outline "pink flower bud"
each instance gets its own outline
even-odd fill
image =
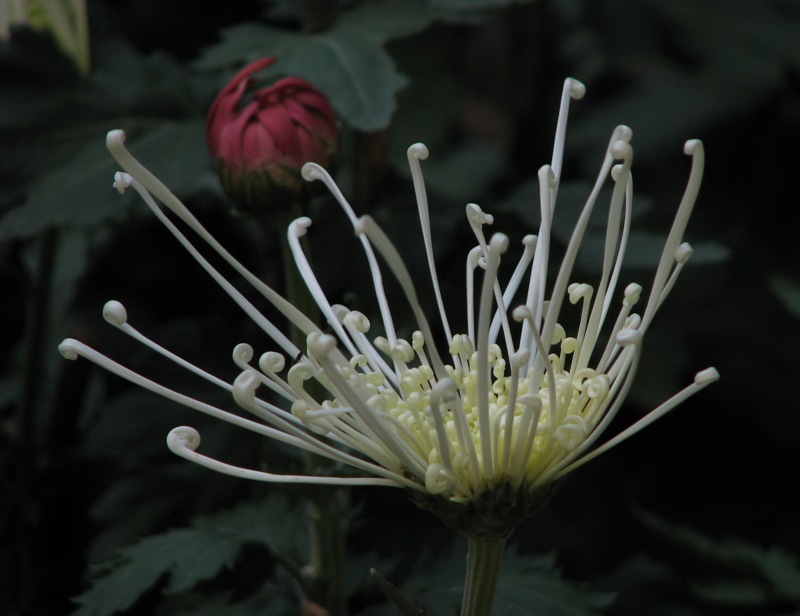
[[[285,77],[266,87],[255,89],[256,80],[252,75],[274,63],[274,56],[250,63],[227,84],[214,101],[207,117],[206,130],[209,149],[224,189],[238,207],[247,210],[268,207],[282,207],[305,198],[309,189],[301,177],[301,168],[307,161],[330,167],[338,150],[338,121],[327,98],[309,83],[296,77]]]

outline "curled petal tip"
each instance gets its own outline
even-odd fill
[[[120,129],[114,129],[107,132],[106,142],[107,148],[111,150],[115,148],[120,147],[125,143],[126,135],[124,131]]]
[[[363,313],[356,311],[351,311],[346,314],[343,319],[344,323],[362,333],[368,332],[370,328],[370,321]]]
[[[689,260],[693,253],[693,249],[688,242],[683,242],[676,250],[675,255],[675,259],[677,263],[685,264]]]
[[[633,135],[633,130],[626,125],[618,125],[615,129],[613,133],[613,137],[612,141],[618,141],[631,142]]]
[[[323,171],[319,164],[311,162],[306,162],[303,166],[301,170],[302,177],[309,182],[321,179],[323,176]]]
[[[232,391],[234,399],[237,403],[244,408],[251,408],[255,403],[255,393],[260,383],[253,371],[248,369],[242,372],[234,381]]]
[[[61,354],[65,359],[72,360],[76,360],[79,355],[77,351],[75,346],[76,342],[74,339],[69,338],[65,339],[59,344],[58,349]]]
[[[283,370],[286,362],[284,356],[276,352],[264,352],[259,360],[259,367],[266,373],[277,373]]]
[[[617,139],[612,144],[611,149],[611,153],[614,159],[628,161],[633,155],[633,149],[627,139]]]
[[[583,98],[586,92],[586,88],[584,84],[580,81],[576,79],[572,78],[567,78],[566,82],[570,90],[570,97],[574,100],[579,100]]]
[[[102,313],[105,320],[112,325],[119,326],[123,325],[127,322],[128,318],[127,312],[123,304],[115,300],[110,300],[104,305]]]
[[[625,168],[625,163],[620,163],[614,165],[611,170],[611,176],[614,182],[619,182],[623,178],[628,176],[623,176],[623,172]]]
[[[642,340],[643,336],[642,332],[636,329],[627,328],[621,330],[617,335],[617,340],[620,345],[624,346],[640,344]]]
[[[494,220],[493,216],[484,212],[480,206],[474,203],[468,203],[466,206],[466,212],[467,216],[470,221],[480,225],[486,224],[491,225]]]
[[[440,464],[432,464],[427,468],[425,480],[426,490],[432,494],[439,494],[450,488],[455,483],[455,479],[451,473]]]
[[[193,428],[188,426],[181,426],[175,428],[170,431],[167,437],[167,445],[172,452],[178,454],[183,450],[189,449],[194,452],[199,446],[201,442],[201,438],[199,432]]]
[[[234,347],[233,354],[233,360],[238,366],[238,362],[246,363],[250,362],[253,357],[254,353],[252,346],[246,343],[239,343]]]
[[[309,336],[307,341],[309,351],[315,356],[319,358],[327,357],[336,347],[336,341],[334,337],[326,334],[315,336]]]
[[[506,234],[502,233],[496,233],[491,236],[490,242],[490,249],[498,251],[500,253],[505,253],[509,246],[510,242],[509,238]]]
[[[518,397],[518,402],[522,405],[534,411],[542,407],[542,400],[539,395],[535,394],[528,393]]]
[[[532,314],[530,309],[527,305],[522,305],[517,307],[513,309],[512,316],[516,322],[520,322],[526,319],[532,318]]]
[[[716,381],[720,378],[720,375],[716,368],[710,367],[700,372],[696,375],[694,380],[696,384],[701,385],[712,383]]]
[[[576,304],[582,300],[587,300],[591,298],[593,294],[593,288],[591,285],[584,283],[573,283],[568,288],[568,299],[571,304]]]
[[[312,225],[312,220],[308,217],[304,216],[296,219],[292,221],[290,225],[290,229],[295,236],[300,237],[305,236],[309,227]]]
[[[429,151],[427,147],[422,143],[416,143],[408,147],[407,154],[410,158],[412,157],[421,160],[427,159],[429,155]]]
[[[685,142],[684,149],[684,153],[687,155],[694,155],[697,150],[701,150],[702,152],[703,146],[702,141],[698,139],[690,139]]]
[[[636,283],[631,283],[625,288],[624,295],[625,301],[630,305],[635,305],[639,300],[641,296],[642,290],[642,286]]]
[[[131,186],[133,179],[129,174],[122,172],[116,172],[114,176],[114,181],[112,187],[116,189],[119,194],[124,194],[127,188]]]

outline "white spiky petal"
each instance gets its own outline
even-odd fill
[[[684,151],[693,158],[691,173],[641,315],[633,312],[643,288],[632,282],[615,298],[632,215],[631,130],[621,125],[613,132],[597,179],[577,221],[554,281],[548,283],[551,231],[559,185],[569,102],[584,95],[584,85],[570,78],[565,82],[552,161],[539,170],[541,224],[538,234],[524,237],[522,257],[503,287],[498,271],[510,240],[499,232],[486,239],[482,228],[494,221],[475,204],[468,204],[465,212],[478,244],[466,257],[466,333],[452,332],[438,278],[421,164],[429,152],[421,143],[408,149],[427,264],[437,306],[437,323],[431,323],[417,296],[414,280],[391,241],[370,217],[358,217],[326,171],[311,162],[302,171],[307,181],[323,181],[350,220],[362,246],[375,291],[384,336],[370,337],[370,322],[364,314],[330,303],[300,245],[312,222],[304,216],[288,226],[288,242],[296,264],[323,317],[326,331],[247,270],[208,233],[186,207],[126,150],[122,131],[110,132],[107,147],[125,171],[114,176],[117,190],[135,189],[157,217],[256,324],[270,336],[280,350],[265,352],[254,365],[254,350],[245,343],[234,348],[233,359],[242,372],[230,384],[168,351],[130,326],[127,313],[118,301],[105,304],[105,320],[164,356],[231,393],[237,404],[257,418],[249,419],[180,394],[143,377],[78,341],[67,339],[59,347],[66,358],[82,356],[139,385],[182,404],[260,434],[358,469],[355,477],[285,475],[236,467],[198,453],[200,436],[192,427],[178,427],[169,434],[168,445],[178,455],[220,472],[261,481],[394,486],[443,497],[449,502],[468,503],[499,482],[513,490],[532,492],[551,483],[654,421],[719,376],[712,367],[699,373],[693,383],[626,430],[601,445],[596,444],[622,404],[637,368],[643,337],[692,251],[682,238],[699,189],[704,152],[700,141],[688,141]],[[600,278],[595,286],[570,281],[576,257],[602,186],[613,182]],[[302,350],[210,264],[162,206],[218,254],[308,338]],[[384,292],[382,260],[404,293],[409,306],[391,307]],[[581,312],[577,330],[568,333],[558,321],[565,298]],[[416,327],[409,341],[398,337],[394,314],[410,308]],[[526,284],[525,299],[514,299]]]

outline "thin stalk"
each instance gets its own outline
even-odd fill
[[[317,578],[314,582],[318,595],[315,599],[324,607],[331,616],[345,616],[347,612],[346,571],[346,547],[347,511],[348,492],[342,489],[319,486],[309,497],[310,505],[311,535],[311,569]]]
[[[497,583],[500,565],[506,542],[506,538],[480,538],[470,536],[468,540],[467,571],[462,605],[461,616],[490,616]]]

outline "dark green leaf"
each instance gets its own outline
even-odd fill
[[[777,548],[766,548],[738,539],[716,540],[685,526],[673,525],[649,512],[639,511],[637,515],[647,528],[667,540],[671,550],[679,550],[690,554],[704,564],[703,569],[706,578],[695,582],[705,598],[718,598],[733,601],[738,599],[750,603],[758,594],[756,589],[760,587],[763,597],[775,600],[800,601],[800,558]],[[731,592],[731,587],[741,583],[740,592]]]
[[[800,18],[796,10],[787,16],[767,2],[751,2],[747,0],[650,0],[637,9],[654,13],[634,21],[636,32],[629,36],[630,23],[625,19],[631,10],[626,6],[611,7],[607,19],[614,24],[606,35],[616,48],[609,60],[614,69],[628,68],[622,79],[627,84],[610,100],[593,102],[586,107],[586,115],[569,130],[570,138],[580,150],[585,145],[603,143],[611,134],[613,125],[623,123],[631,127],[634,133],[633,145],[638,161],[653,160],[671,152],[679,153],[682,141],[688,138],[706,137],[716,125],[736,118],[771,99],[785,83],[784,64],[800,62],[800,47],[796,43],[796,32]],[[643,53],[640,42],[644,36],[656,42],[665,30],[672,32],[686,64],[668,61],[662,51],[655,49]],[[580,103],[581,108],[592,100],[594,90],[590,87],[585,101]],[[584,163],[589,172],[596,167],[596,161],[590,158]],[[661,28],[658,32],[646,30],[648,26]],[[634,63],[632,54],[639,54]]]
[[[393,61],[381,46],[365,38],[335,36],[334,32],[311,36],[291,33],[269,27],[246,24],[225,30],[223,43],[209,51],[203,59],[203,66],[217,66],[274,54],[279,58],[273,70],[264,73],[296,75],[312,83],[327,95],[338,114],[352,127],[366,131],[377,130],[386,126],[395,108],[395,94],[407,82],[395,69]]]
[[[388,2],[370,3],[343,14],[333,28],[320,34],[300,34],[260,25],[244,24],[227,29],[223,34],[223,42],[209,50],[200,61],[200,67],[217,68],[265,56],[276,56],[279,60],[266,74],[290,74],[308,80],[327,95],[339,115],[352,127],[365,131],[375,131],[387,126],[396,107],[396,94],[408,82],[397,70],[392,59],[382,45],[388,40],[408,35],[424,28],[432,22],[437,13],[425,10],[423,3],[415,0],[410,8],[408,2],[393,0]]]
[[[131,607],[141,595],[153,586],[164,575],[172,571],[177,571],[177,582],[173,582],[173,587],[180,590],[190,577],[196,582],[213,577],[222,567],[229,566],[238,549],[239,545],[228,538],[210,536],[191,529],[181,529],[144,539],[135,545],[121,551],[121,560],[112,566],[109,572],[99,579],[89,591],[77,598],[81,606],[74,616],[104,616]]]
[[[786,62],[796,67],[800,66],[800,48],[797,44],[797,29],[800,24],[800,13],[796,6],[779,8],[774,1],[754,2],[747,0],[708,0],[701,2],[694,0],[649,0],[652,5],[665,15],[680,24],[681,28],[694,33],[705,41],[703,46],[722,55],[733,49],[744,50],[749,54],[775,63]]]
[[[298,538],[303,536],[298,526],[301,519],[283,498],[272,498],[257,504],[248,504],[218,514],[197,518],[189,528],[170,531],[143,539],[134,545],[120,551],[120,559],[104,567],[105,573],[97,579],[92,588],[76,599],[81,606],[74,616],[105,616],[131,607],[141,595],[152,587],[165,575],[169,576],[168,593],[177,593],[189,589],[198,583],[212,578],[225,568],[230,566],[244,544],[248,543],[262,545],[277,553],[285,554],[293,550]]]
[[[409,36],[425,29],[440,16],[440,12],[431,8],[429,4],[420,0],[383,0],[379,2],[362,3],[342,16],[332,30],[337,37],[344,36],[362,37],[381,44],[393,40]]]
[[[100,41],[96,50],[97,64],[88,82],[88,91],[83,93],[85,105],[95,107],[100,117],[178,118],[204,114],[213,92],[211,85],[203,76],[191,73],[187,66],[166,53],[158,52],[144,56],[122,40],[113,38]]]
[[[114,173],[118,170],[118,166],[106,149],[104,134],[98,133],[89,139],[69,161],[33,183],[25,203],[10,212],[0,220],[0,239],[31,236],[51,226],[83,227],[121,219],[132,200],[131,196],[120,197],[112,187]],[[179,121],[165,121],[145,134],[131,139],[129,143],[132,151],[145,165],[151,168],[175,193],[186,194],[195,189],[201,172],[209,166],[202,121],[198,119]]]
[[[617,594],[611,613],[623,615],[639,616],[645,614],[649,616],[700,616],[703,612],[696,611],[688,605],[689,601],[686,596],[686,584],[677,571],[665,564],[644,553],[638,553],[619,563],[603,575],[601,579],[596,581],[599,587],[614,589]]]

